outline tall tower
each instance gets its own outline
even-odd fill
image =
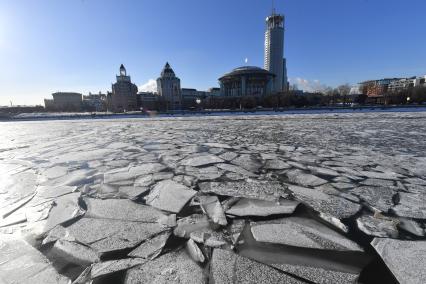
[[[176,76],[173,70],[170,66],[168,62],[167,62],[162,71],[160,76],[157,80],[157,85],[158,95],[166,101],[167,105],[167,110],[175,110],[181,108],[182,100],[180,83],[180,79]]]
[[[285,62],[283,55],[284,55],[284,15],[276,14],[273,8],[272,14],[266,18],[265,46],[264,59],[264,68],[275,75],[275,76],[272,82],[272,92],[281,92],[286,90],[287,82],[286,67],[284,66]]]
[[[136,85],[131,82],[131,78],[127,74],[126,69],[122,63],[119,69],[119,75],[116,76],[116,82],[112,86],[112,92],[108,99],[108,103],[109,109],[115,112],[132,111],[138,109],[137,100],[137,95],[138,89]]]

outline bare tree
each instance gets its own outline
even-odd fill
[[[347,97],[350,93],[351,87],[348,83],[341,85],[337,87],[337,89],[339,93],[343,98],[343,104],[346,105]]]

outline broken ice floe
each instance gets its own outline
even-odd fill
[[[165,254],[153,260],[141,265],[134,267],[127,271],[124,283],[201,283],[207,283],[207,277],[204,273],[202,268],[195,262],[194,262],[184,249]]]
[[[257,242],[262,242],[282,244],[291,246],[312,248],[333,250],[352,251],[362,251],[362,248],[354,242],[348,239],[342,235],[316,221],[311,219],[296,217],[289,217],[287,218],[277,219],[272,221],[254,222],[251,225],[251,231]]]
[[[267,216],[279,214],[289,214],[293,213],[299,203],[299,202],[288,200],[280,200],[276,202],[260,200],[252,199],[242,198],[230,207],[226,212],[228,214],[238,216]]]
[[[302,281],[320,283],[344,283],[369,280],[372,270],[385,274],[389,273],[371,252],[365,241],[375,236],[412,240],[414,249],[400,248],[414,255],[422,250],[416,244],[425,238],[424,186],[426,185],[423,131],[413,131],[413,124],[421,128],[423,114],[369,114],[370,119],[352,114],[324,119],[324,114],[301,119],[296,116],[244,117],[236,120],[224,117],[198,118],[195,126],[190,118],[116,121],[63,121],[25,124],[13,123],[26,134],[17,136],[7,123],[3,125],[0,144],[0,233],[23,236],[38,248],[43,237],[41,248],[61,272],[74,280],[84,267],[75,268],[73,262],[88,267],[79,279],[83,282],[100,282],[123,277],[128,269],[139,270],[146,265],[144,275],[160,281],[176,282],[185,279],[173,262],[183,258],[190,269],[195,261],[193,280],[203,283],[214,281],[212,252],[222,250],[234,264],[245,262],[230,272],[231,278],[262,283],[272,279],[277,282]],[[28,278],[31,283],[61,282],[59,273],[50,280],[49,274],[54,271],[49,263],[48,274],[38,273]],[[279,231],[286,226],[299,237],[285,237],[289,230],[279,234],[265,233]],[[398,260],[391,271],[403,270],[404,261]],[[155,278],[150,271],[168,262]],[[13,269],[26,273],[28,267],[16,265]],[[364,271],[370,256],[376,260]],[[366,250],[365,254],[360,248],[353,240],[358,241]],[[388,128],[390,118],[397,127]],[[46,123],[53,130],[45,133]],[[0,245],[0,256],[6,250]],[[226,261],[221,267],[231,267]],[[317,225],[304,223],[305,219]],[[334,232],[323,231],[322,226]]]
[[[170,212],[179,213],[185,205],[196,193],[196,192],[183,185],[170,180],[162,181],[157,183],[146,198],[146,203],[156,208]]]
[[[263,200],[274,201],[278,200],[282,196],[286,196],[283,186],[279,182],[275,182],[257,181],[251,180],[253,181],[229,182],[207,182],[199,184],[200,191],[206,193],[212,193],[220,195],[238,197],[243,197]]]
[[[409,241],[380,238],[375,238],[371,244],[383,260],[395,277],[400,283],[423,283],[426,278],[426,272],[425,268],[426,258],[426,241]]]

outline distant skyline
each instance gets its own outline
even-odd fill
[[[217,78],[236,67],[246,65],[263,66],[265,19],[271,12],[271,0],[214,0],[209,1],[189,0],[176,1],[170,0],[71,0],[67,1],[47,0],[26,0],[14,1],[0,0],[0,105],[9,105],[10,101],[15,105],[43,104],[43,98],[51,98],[51,93],[58,91],[76,91],[84,94],[110,91],[120,64],[124,64],[134,83],[139,87],[152,88],[167,60],[180,79],[182,87],[203,90],[218,86]],[[307,90],[348,83],[355,84],[364,80],[391,77],[419,76],[426,74],[426,45],[424,12],[426,8],[426,0],[353,0],[349,1],[333,0],[275,0],[276,11],[285,15],[285,53],[290,84],[297,83],[300,88]]]

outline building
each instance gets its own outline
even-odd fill
[[[182,107],[185,109],[192,109],[197,108],[201,101],[205,100],[209,94],[207,91],[199,91],[193,88],[183,88],[181,89],[182,99]]]
[[[89,92],[89,94],[87,95],[83,95],[83,108],[88,111],[98,111],[96,112],[102,111],[106,111],[107,101],[107,95],[100,92],[97,94],[93,94]]]
[[[284,15],[275,14],[275,11],[273,10],[272,14],[266,18],[265,44],[264,57],[264,69],[267,70],[275,75],[272,81],[272,92],[276,93],[286,91],[288,90],[288,82],[287,75],[286,60],[284,57]]]
[[[416,77],[411,77],[413,78],[403,78],[396,80],[391,81],[388,86],[388,92],[391,93],[399,92],[414,87],[415,83]]]
[[[53,99],[44,99],[44,103],[46,111],[47,110],[54,110],[54,103]]]
[[[221,95],[221,91],[220,88],[214,87],[210,88],[207,91],[208,94],[206,95],[211,96],[219,96]]]
[[[117,82],[112,85],[112,93],[108,93],[107,97],[108,103],[108,109],[114,112],[121,112],[138,110],[137,97],[138,89],[136,85],[131,82],[131,78],[127,74],[125,67],[121,63],[120,70],[120,74],[116,76]]]
[[[139,92],[138,95],[139,103],[142,109],[146,111],[147,110],[156,110],[158,107],[159,98],[158,94],[151,92]]]
[[[57,92],[52,94],[53,100],[53,104],[50,100],[45,100],[45,104],[46,108],[50,106],[51,108],[53,105],[53,110],[60,111],[81,111],[82,107],[82,94],[73,92]]]
[[[175,74],[173,70],[170,66],[168,62],[167,62],[162,71],[160,76],[157,80],[157,88],[158,94],[166,103],[166,110],[172,110],[181,109],[182,105],[182,97],[181,93],[180,80]]]
[[[270,72],[264,69],[258,67],[250,66],[243,66],[235,69],[219,78],[220,84],[221,95],[226,96],[238,97],[243,96],[261,96],[266,95],[271,93],[272,83],[273,80],[276,76]]]
[[[403,78],[388,78],[376,80],[372,80],[366,81],[359,83],[359,88],[361,92],[371,98],[378,97],[382,97],[390,93],[394,93],[406,90],[410,88],[421,86],[426,86],[425,84],[426,80],[426,76],[419,77],[413,76],[415,77]]]
[[[388,88],[389,86],[392,82],[400,80],[402,78],[384,78],[386,79],[373,80],[365,81],[360,83],[360,88],[361,92],[369,97],[382,97],[388,92]]]
[[[195,89],[191,88],[183,88],[181,89],[182,99],[185,100],[195,100],[198,98],[205,98],[208,94],[208,92],[204,91],[199,91]]]
[[[419,77],[414,80],[414,87],[422,86],[426,86],[426,75],[422,76],[424,77]]]

